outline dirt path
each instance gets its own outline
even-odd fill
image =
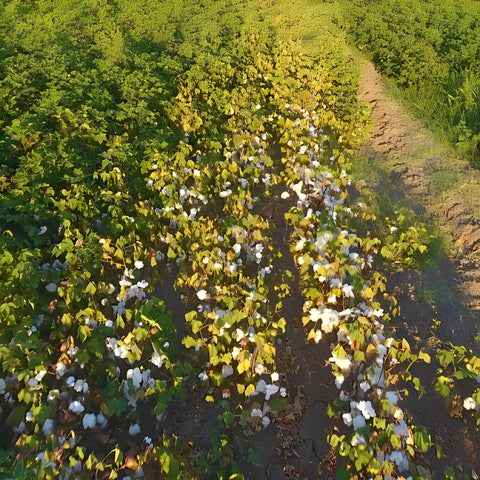
[[[380,76],[372,64],[368,63],[364,67],[358,95],[360,100],[370,102],[375,123],[370,139],[362,148],[361,153],[372,161],[379,161],[387,173],[392,186],[388,191],[393,200],[407,201],[411,208],[435,221],[440,228],[452,237],[456,251],[452,258],[444,258],[437,267],[427,272],[403,271],[389,272],[388,285],[396,294],[401,310],[398,318],[389,326],[397,331],[396,337],[405,337],[416,349],[423,348],[434,358],[436,347],[449,342],[478,350],[474,340],[480,325],[480,223],[466,201],[455,191],[439,202],[435,190],[435,172],[445,172],[446,178],[459,172],[471,174],[475,180],[477,174],[448,156],[446,149],[439,145],[422,125],[410,117],[399,103],[386,95]],[[415,394],[404,400],[415,423],[426,426],[434,442],[441,447],[444,456],[438,459],[433,451],[426,455],[426,466],[433,474],[432,478],[442,478],[445,468],[453,467],[459,478],[469,478],[472,469],[478,472],[480,468],[480,438],[471,420],[466,418],[452,418],[445,407],[443,399],[433,391],[432,383],[435,371],[435,364],[418,368],[416,373],[429,393],[419,400]],[[438,292],[433,302],[426,302],[425,291]],[[433,322],[439,322],[438,330],[432,330]],[[377,185],[379,191],[385,191],[381,185]]]
[[[395,196],[407,198],[418,211],[422,207],[429,217],[433,217],[441,228],[453,238],[453,261],[457,271],[465,304],[472,310],[480,309],[480,219],[475,209],[470,206],[464,190],[469,186],[460,184],[465,176],[476,181],[478,177],[478,172],[450,157],[446,149],[435,141],[429,131],[418,122],[412,119],[398,102],[387,96],[379,75],[373,64],[367,63],[363,70],[359,91],[359,99],[371,104],[375,125],[370,139],[363,148],[363,153],[370,157],[380,157],[389,171]],[[449,195],[442,200],[437,192],[439,179],[461,182],[449,190]]]

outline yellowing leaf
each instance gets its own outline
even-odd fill
[[[370,287],[367,287],[362,293],[362,295],[364,298],[371,299],[374,295],[374,294]]]
[[[244,359],[243,361],[238,364],[237,369],[239,373],[240,374],[241,374],[246,371],[250,368],[250,363],[249,359]]]
[[[211,403],[215,401],[214,400],[213,396],[209,395],[208,394],[205,398],[206,401]]]
[[[255,392],[255,386],[252,384],[251,384],[246,388],[245,392],[245,396],[247,397],[251,395],[251,394]]]
[[[424,360],[426,363],[430,363],[431,360],[430,355],[424,352],[420,351],[418,355],[418,359],[420,360]]]

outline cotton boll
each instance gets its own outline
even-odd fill
[[[81,392],[83,392],[84,381],[80,379],[79,379],[75,382],[74,386],[74,390],[80,393]]]
[[[46,419],[42,428],[44,435],[47,436],[51,435],[53,432],[54,423],[52,419],[48,418],[49,419]]]
[[[98,425],[102,428],[104,428],[105,427],[107,423],[107,419],[101,414],[98,414],[96,418],[96,421]]]
[[[353,424],[354,430],[358,430],[358,429],[363,427],[366,426],[366,422],[364,417],[361,415],[357,415],[357,416],[353,418],[352,422]]]
[[[202,289],[198,291],[196,295],[197,295],[198,299],[202,300],[202,301],[206,299],[207,298],[207,294],[206,290]]]
[[[34,378],[30,378],[27,382],[27,384],[30,388],[34,388],[38,386],[38,382],[36,378],[32,377]]]
[[[139,434],[141,430],[139,425],[138,424],[134,424],[129,427],[129,434],[132,436],[138,435]]]
[[[136,389],[139,389],[141,385],[142,379],[142,375],[139,368],[135,367],[134,369],[129,369],[127,372],[127,379],[132,379],[133,385]]]
[[[83,425],[84,429],[93,428],[95,427],[96,423],[96,415],[92,413],[88,413],[90,414],[85,414],[82,420]]]
[[[85,410],[85,407],[78,401],[72,401],[69,406],[68,409],[68,410],[77,415],[81,413]]]
[[[262,417],[263,415],[263,414],[262,410],[254,408],[253,410],[252,408],[251,415],[253,417]]]
[[[59,390],[57,389],[53,389],[55,390],[51,390],[48,395],[47,398],[48,401],[53,401],[58,398],[59,398]]]
[[[346,426],[351,426],[353,423],[353,419],[351,413],[345,413],[341,415]]]
[[[466,410],[473,410],[476,408],[476,404],[475,399],[474,401],[472,397],[468,397],[464,399],[463,406]]]
[[[163,360],[161,356],[155,351],[154,352],[150,360],[155,366],[160,367],[162,366],[163,362]]]
[[[234,371],[232,366],[230,365],[224,365],[222,368],[222,378],[226,378],[232,375],[233,375]]]
[[[268,401],[270,399],[271,395],[273,395],[279,391],[279,387],[277,385],[269,384],[271,385],[267,385],[266,390],[265,396],[265,400]]]
[[[266,382],[262,379],[257,383],[256,389],[256,393],[262,393],[266,394],[267,390],[267,386]]]

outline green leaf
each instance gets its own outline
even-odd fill
[[[421,426],[416,426],[414,430],[414,437],[415,445],[417,449],[424,453],[428,451],[432,445],[431,438],[427,431],[425,427]]]
[[[279,412],[285,408],[287,402],[286,398],[282,397],[277,397],[270,401],[269,404],[271,410],[277,412]]]
[[[352,474],[343,467],[342,467],[336,471],[336,474],[335,479],[338,480],[349,480],[352,478]]]
[[[255,450],[251,448],[249,448],[247,455],[248,462],[251,463],[256,466],[260,467],[262,464],[261,457],[259,453]]]
[[[197,343],[192,337],[188,336],[186,336],[182,341],[186,348],[190,348],[194,347]]]

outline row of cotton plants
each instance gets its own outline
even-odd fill
[[[373,258],[365,246],[374,243],[360,239],[347,228],[352,212],[345,202],[348,177],[343,168],[344,160],[341,154],[330,157],[326,162],[320,153],[322,144],[317,140],[321,137],[314,127],[315,112],[300,111],[297,124],[299,138],[311,137],[306,143],[294,146],[289,139],[284,143],[285,157],[294,175],[290,184],[290,191],[299,200],[286,216],[295,228],[291,249],[302,277],[305,300],[303,322],[308,332],[307,339],[331,342],[331,356],[329,360],[339,390],[344,412],[341,417],[346,427],[353,427],[354,433],[330,436],[330,444],[338,449],[341,455],[348,457],[347,471],[352,475],[356,474],[363,478],[404,478],[416,471],[415,460],[417,452],[424,452],[431,442],[423,428],[416,428],[408,422],[400,406],[401,392],[395,389],[402,361],[413,363],[418,358],[429,361],[427,354],[412,355],[406,341],[397,341],[384,334],[383,309],[373,299],[376,293],[384,290],[383,280],[371,270]]]
[[[65,218],[48,253],[52,267],[40,268],[42,292],[32,313],[26,305],[25,330],[13,336],[13,325],[4,338],[0,350],[4,374],[0,380],[3,415],[15,429],[18,465],[41,478],[88,476],[92,470],[106,470],[112,479],[120,471],[138,470],[147,457],[163,451],[165,441],[149,437],[139,421],[142,413],[161,428],[170,400],[203,389],[207,401],[230,400],[235,409],[240,405],[254,429],[267,427],[279,402],[271,409],[271,402],[288,396],[275,365],[275,340],[284,331],[286,320],[281,317],[281,298],[289,290],[275,264],[274,226],[266,218],[271,187],[285,180],[298,196],[300,202],[295,212],[304,232],[297,237],[295,257],[303,273],[325,278],[328,289],[314,277],[307,293],[309,321],[324,323],[324,332],[336,328],[344,318],[368,318],[371,307],[365,305],[349,315],[337,305],[348,302],[364,287],[344,281],[332,268],[345,268],[354,279],[363,255],[355,252],[356,237],[334,227],[343,215],[338,206],[348,177],[338,168],[343,158],[334,152],[353,142],[363,127],[354,96],[338,101],[344,87],[334,79],[335,59],[324,59],[324,65],[301,53],[298,46],[287,44],[267,45],[254,36],[241,41],[242,60],[202,56],[179,80],[178,94],[160,115],[167,115],[175,140],[174,145],[152,143],[141,162],[143,187],[141,199],[130,197],[128,173],[111,162],[129,153],[128,136],[112,138],[100,167],[92,177],[98,184],[99,211],[90,224],[72,218],[88,219],[87,199],[67,204],[74,211],[81,204],[85,211]],[[178,341],[172,318],[161,300],[152,297],[161,270],[180,272],[173,280],[186,297],[186,362],[179,361],[175,346]],[[127,457],[115,445],[121,435],[120,427],[138,447]],[[102,434],[108,435],[110,452],[92,452],[88,440]],[[330,248],[338,257],[333,267],[319,256]],[[340,350],[333,352],[346,374],[348,358]],[[320,223],[328,225],[317,239],[311,233]],[[354,333],[344,328],[344,349]],[[321,340],[321,329],[313,329],[310,338]],[[92,257],[95,274],[83,266]],[[360,404],[352,414],[362,410],[369,411],[369,405]],[[55,205],[60,210],[66,202],[61,198]],[[277,143],[283,144],[282,165]],[[310,265],[315,247],[317,263]],[[348,119],[343,119],[343,108],[350,113]],[[43,238],[47,231],[42,227],[38,233]]]

